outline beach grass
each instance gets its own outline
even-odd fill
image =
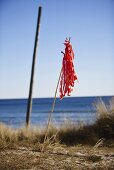
[[[104,103],[101,99],[96,103],[94,103],[94,106],[96,110],[96,121],[92,124],[90,125],[86,124],[75,124],[71,122],[66,123],[60,127],[59,128],[53,125],[50,125],[49,129],[45,143],[48,145],[56,143],[68,145],[68,146],[80,144],[88,145],[92,145],[96,147],[102,144],[113,144],[114,138],[114,97],[112,97],[109,102],[108,104]],[[0,149],[4,149],[9,147],[26,146],[37,145],[43,144],[44,139],[45,135],[45,128],[31,127],[28,128],[24,127],[17,129],[12,128],[2,123],[0,123]]]

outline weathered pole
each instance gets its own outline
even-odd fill
[[[42,7],[39,7],[38,14],[37,24],[36,31],[35,41],[34,45],[33,58],[32,65],[31,74],[30,85],[29,90],[29,94],[27,106],[26,121],[26,126],[28,127],[30,121],[30,117],[32,109],[32,97],[33,89],[34,75],[35,68],[36,58],[36,52],[38,44],[38,39],[40,27],[40,23],[42,10]]]

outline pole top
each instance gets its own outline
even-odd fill
[[[39,10],[42,10],[42,6],[39,6]]]

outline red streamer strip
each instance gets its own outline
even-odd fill
[[[60,99],[62,99],[65,95],[67,92],[67,96],[70,96],[70,94],[73,89],[74,85],[74,81],[78,79],[77,78],[74,68],[73,59],[74,61],[74,53],[72,47],[71,43],[70,45],[70,40],[66,39],[64,44],[65,46],[65,53],[62,52],[64,55],[62,63],[62,69],[60,81]]]

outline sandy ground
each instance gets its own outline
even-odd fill
[[[48,147],[44,153],[40,153],[39,149],[35,148],[27,147],[29,148],[23,147],[19,147],[16,149],[11,148],[9,149],[0,150],[0,170],[15,170],[19,169],[19,170],[23,169],[32,170],[114,170],[114,148],[102,147],[98,148],[94,148],[89,146],[85,146],[79,145],[80,146],[69,147],[62,145],[57,145],[59,146],[54,146]]]

